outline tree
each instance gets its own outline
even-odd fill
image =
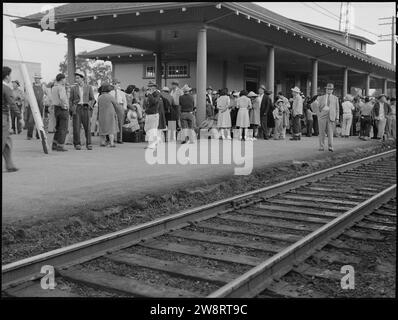
[[[102,60],[98,60],[88,59],[80,57],[80,54],[86,53],[86,51],[79,53],[76,57],[76,69],[79,69],[85,73],[87,78],[87,83],[91,85],[100,85],[100,83],[106,81],[110,82],[112,78],[112,68],[110,62],[106,62]],[[59,65],[59,71],[67,76],[67,54],[65,54],[64,59]]]

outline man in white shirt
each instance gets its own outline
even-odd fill
[[[125,112],[127,109],[127,101],[125,93],[121,90],[120,83],[121,82],[115,79],[114,82],[114,89],[110,93],[116,100],[118,104],[117,112],[118,122],[119,131],[117,134],[117,143],[121,144],[123,143],[122,138],[122,131],[125,118]]]

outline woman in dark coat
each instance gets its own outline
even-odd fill
[[[153,95],[157,97],[159,100],[159,122],[158,129],[161,130],[165,130],[167,129],[167,125],[166,121],[164,104],[163,99],[159,91],[155,91]]]
[[[112,86],[108,84],[103,84],[99,89],[100,94],[98,98],[98,118],[99,124],[100,146],[106,146],[106,136],[109,136],[110,147],[115,147],[114,140],[115,135],[118,131],[117,116],[116,111],[118,106],[115,98],[108,93],[113,90]]]
[[[275,123],[273,115],[273,111],[275,107],[273,101],[272,103],[269,109],[268,108],[267,119],[267,125],[269,132],[268,136],[271,136],[272,132],[272,129],[273,131],[275,127]],[[265,94],[269,95],[273,92],[269,91],[266,91]]]

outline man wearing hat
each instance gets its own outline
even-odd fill
[[[260,125],[259,136],[264,138],[266,140],[270,139],[269,138],[269,121],[272,119],[268,119],[270,116],[270,110],[272,113],[272,101],[269,95],[273,92],[267,90],[265,86],[261,85],[258,90],[258,99],[260,106]]]
[[[293,97],[292,111],[293,123],[293,134],[292,138],[289,139],[291,140],[301,140],[301,119],[303,115],[303,99],[300,93],[302,92],[300,90],[297,86],[291,89],[291,90]]]
[[[20,84],[18,80],[15,80],[11,82],[13,87],[12,92],[14,99],[16,105],[20,112],[18,113],[13,109],[9,110],[11,111],[11,115],[12,129],[14,134],[18,133],[18,134],[22,132],[21,122],[20,119],[22,119],[22,107],[24,100],[24,94],[20,88]],[[16,132],[16,127],[15,122],[17,122],[17,130]]]
[[[149,80],[148,87],[148,95],[145,101],[145,113],[146,113],[144,130],[146,135],[146,139],[148,142],[148,146],[145,148],[155,149],[157,145],[161,142],[160,136],[158,134],[159,119],[160,95],[157,89],[157,85],[153,82]]]
[[[41,81],[41,77],[37,72],[34,76],[33,90],[35,95],[40,112],[40,113],[43,118],[44,104],[44,92],[43,87]],[[25,123],[26,121],[28,131],[27,132],[27,140],[31,140],[33,136],[33,132],[35,125],[35,124],[32,111],[28,102],[28,99],[25,99],[25,103],[26,107],[25,112]],[[39,139],[38,131],[36,129],[36,138]]]
[[[318,116],[319,132],[319,140],[320,146],[319,150],[323,152],[325,148],[324,143],[325,138],[325,134],[327,131],[328,139],[328,150],[333,152],[333,135],[334,127],[339,120],[339,102],[338,97],[332,94],[334,89],[334,85],[332,83],[328,83],[326,87],[326,94],[318,97],[316,101],[317,109],[319,112]]]
[[[387,126],[386,130],[387,134],[387,138],[390,140],[395,140],[396,138],[396,98],[394,97],[393,96],[390,100],[390,105],[391,111],[387,119]]]
[[[76,150],[81,150],[80,131],[82,124],[85,132],[87,150],[92,150],[91,139],[91,116],[93,105],[95,100],[93,90],[91,86],[84,83],[85,75],[82,71],[78,70],[75,73],[75,80],[77,84],[72,86],[70,93],[70,111],[72,115],[73,121],[73,143]]]
[[[163,87],[161,92],[161,96],[163,103],[164,110],[165,114],[166,126],[168,126],[169,121],[172,121],[172,112],[173,98],[170,94],[170,89],[166,86],[164,87]]]
[[[117,133],[117,137],[116,142],[120,144],[122,144],[123,143],[122,138],[122,130],[125,118],[125,113],[127,110],[127,101],[125,93],[121,90],[120,81],[116,79],[115,78],[113,82],[114,86],[114,90],[111,91],[110,94],[113,95],[118,104],[117,112],[118,122],[119,132]]]
[[[190,93],[191,89],[186,83],[182,89],[184,93],[179,100],[181,113],[180,118],[181,122],[181,126],[183,130],[183,139],[182,143],[185,143],[189,141],[192,142],[194,141],[193,133],[194,121],[194,117],[193,113],[194,109],[194,101],[193,97]]]
[[[171,84],[171,90],[170,94],[173,98],[173,102],[171,112],[171,120],[177,122],[177,128],[180,128],[180,108],[179,99],[183,94],[183,92],[179,86],[179,82],[177,80],[173,80]]]
[[[389,104],[387,102],[386,96],[385,94],[381,94],[378,98],[378,100],[374,105],[372,113],[372,118],[375,120],[377,128],[377,139],[379,140],[384,138],[385,130],[387,119],[391,112],[391,108]]]
[[[15,166],[13,162],[12,155],[12,140],[10,136],[9,127],[9,113],[11,109],[18,114],[19,110],[16,105],[12,92],[12,90],[9,85],[11,79],[11,75],[12,69],[6,66],[3,66],[2,73],[3,84],[2,87],[2,149],[2,155],[5,161],[5,166],[8,172],[14,172],[18,170]],[[17,121],[23,122],[21,118]],[[23,123],[20,124],[23,125]]]
[[[52,148],[53,151],[68,151],[64,147],[66,136],[68,131],[69,109],[69,101],[67,97],[66,88],[65,89],[66,78],[64,74],[61,73],[56,76],[56,81],[54,85],[51,90],[51,100],[53,104],[54,108],[54,113],[56,120],[55,135],[54,133]]]

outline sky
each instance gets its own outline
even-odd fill
[[[16,28],[15,24],[11,22],[12,18],[3,15],[3,59],[21,60],[41,63],[43,81],[51,81],[59,71],[59,64],[63,59],[67,49],[67,41],[64,35],[49,31],[42,32],[38,29],[25,27]],[[391,58],[391,45],[388,41],[378,42],[378,34],[391,34],[391,26],[386,25],[380,26],[379,18],[395,16],[396,12],[395,2],[352,2],[354,18],[352,33],[363,36],[371,40],[377,44],[367,46],[367,53],[383,60],[390,62]],[[255,3],[284,16],[289,18],[338,30],[339,22],[340,2],[255,2]],[[64,3],[3,3],[3,13],[22,17],[41,11],[44,6],[48,5],[57,6]],[[76,39],[75,46],[76,54],[83,51],[91,51],[108,45],[104,43]]]

